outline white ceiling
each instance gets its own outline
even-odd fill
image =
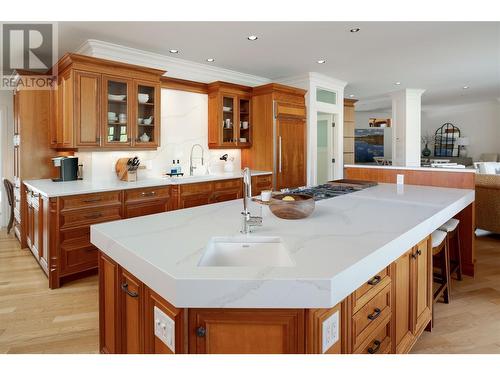
[[[500,22],[141,22],[60,22],[59,27],[59,54],[76,50],[87,38],[100,40],[207,64],[206,58],[212,57],[217,60],[210,65],[273,79],[314,71],[347,81],[346,96],[353,94],[360,100],[358,110],[386,108],[390,102],[386,93],[405,87],[426,89],[422,104],[433,105],[449,105],[490,100],[500,97]],[[254,42],[247,41],[247,35],[256,34],[260,38]],[[172,55],[167,51],[172,48],[179,49],[179,55]],[[348,32],[353,26],[362,29],[357,33]],[[327,59],[327,64],[316,64],[317,59]],[[468,90],[461,89],[465,85],[470,86]],[[393,85],[400,80],[401,86]]]

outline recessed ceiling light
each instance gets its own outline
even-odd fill
[[[179,50],[175,49],[170,49],[169,52],[173,54],[178,54],[179,52]]]
[[[326,60],[322,59],[321,59],[317,61],[318,64],[322,64],[326,63]]]
[[[248,40],[253,41],[257,40],[259,38],[255,35],[251,35],[247,37]]]
[[[350,29],[351,34],[352,33],[356,33],[360,31],[360,28],[357,27],[355,28]]]
[[[354,94],[350,94],[349,97],[349,98],[353,98],[356,96]]]
[[[401,82],[398,81],[393,84],[400,86],[398,85],[401,85]]]
[[[467,90],[465,89],[469,89],[469,86],[463,86],[462,89]]]
[[[215,60],[215,58],[207,58],[206,61],[209,62],[214,62]]]

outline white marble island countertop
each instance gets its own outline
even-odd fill
[[[120,181],[117,177],[116,179],[100,181],[86,180],[55,182],[50,179],[30,180],[23,181],[23,183],[36,192],[46,197],[54,197],[94,193],[109,191],[161,186],[213,181],[238,178],[242,177],[241,171],[234,171],[236,172],[177,177],[169,177],[147,178],[139,179],[135,182],[130,182]],[[251,171],[251,176],[268,175],[273,172],[259,171]]]
[[[242,201],[238,200],[91,226],[91,242],[176,307],[263,308],[327,308],[336,305],[372,276],[391,263],[449,219],[473,202],[474,190],[468,190],[404,185],[381,184],[361,191],[317,202],[315,211],[309,218],[295,221],[276,218],[267,207],[263,207],[263,225],[248,236],[275,236],[282,239],[295,265],[287,267],[203,267],[197,266],[211,237],[226,236],[240,236]]]

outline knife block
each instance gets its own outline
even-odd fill
[[[128,164],[129,158],[121,158],[119,159],[118,159],[115,166],[115,170],[117,175],[120,180],[128,182],[133,182],[137,181],[137,171],[135,170],[129,170],[129,166]]]

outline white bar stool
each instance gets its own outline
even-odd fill
[[[451,263],[450,272],[451,274],[456,273],[457,278],[460,282],[462,279],[462,264],[461,260],[460,237],[460,230],[459,225],[460,221],[456,219],[452,218],[442,225],[439,230],[447,233],[446,240],[450,257],[450,265]],[[451,245],[453,239],[453,247]]]

